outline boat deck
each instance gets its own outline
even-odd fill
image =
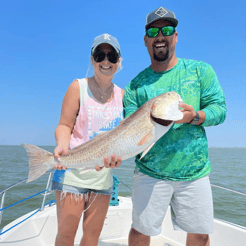
[[[36,212],[34,211],[24,215],[3,228],[4,235],[0,235],[0,245],[3,246],[34,246],[52,246],[54,245],[57,229],[57,224],[56,207],[52,202],[51,206],[47,205],[43,211]],[[131,199],[126,197],[119,197],[120,205],[110,207],[106,217],[99,241],[98,246],[128,246],[128,235],[131,228],[132,217],[132,206]],[[215,219],[214,222],[215,224],[214,233],[210,235],[211,246],[229,246],[233,245],[240,246],[245,246],[246,236],[246,228],[226,222]],[[171,223],[171,211],[169,207],[162,225],[162,230],[160,234],[154,237],[151,237],[151,246],[184,246],[186,241],[186,233],[182,231],[175,231]],[[74,246],[79,246],[79,243],[83,235],[82,222],[82,217],[76,234]]]
[[[164,236],[158,235],[160,236],[151,237],[151,241],[150,246],[180,246],[183,245],[178,243],[163,237]],[[128,238],[126,237],[127,238],[123,238],[111,240],[104,240],[99,242],[98,246],[128,246]],[[75,244],[74,246],[79,246],[79,244]]]

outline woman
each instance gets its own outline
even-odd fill
[[[65,95],[63,102],[60,121],[55,133],[57,145],[54,151],[54,156],[59,159],[60,155],[67,154],[69,149],[73,148],[89,140],[98,134],[111,129],[117,125],[123,117],[123,110],[122,99],[124,91],[111,82],[121,64],[120,47],[117,39],[107,34],[103,34],[95,38],[93,42],[91,54],[91,61],[94,68],[94,76],[89,78],[79,79],[73,81],[70,85]],[[79,245],[88,246],[97,245],[107,212],[112,191],[113,181],[111,168],[96,168],[96,170],[82,171],[78,170],[72,170],[57,164],[52,183],[52,189],[56,191],[58,226],[58,230],[55,246],[65,246],[74,245],[74,240],[82,213],[84,210],[83,225],[83,237]],[[120,166],[121,160],[117,160],[116,166]],[[109,161],[105,160],[106,165]]]

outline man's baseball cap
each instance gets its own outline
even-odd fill
[[[98,36],[93,40],[93,42],[91,52],[91,54],[93,54],[96,48],[101,44],[105,43],[111,45],[119,55],[120,53],[120,46],[117,39],[114,37],[108,34],[103,34]]]
[[[178,21],[175,16],[174,12],[171,11],[165,8],[161,7],[157,8],[159,9],[156,9],[148,14],[146,18],[146,23],[145,28],[147,28],[147,26],[155,21],[156,21],[161,19],[169,21],[175,28],[178,24]]]

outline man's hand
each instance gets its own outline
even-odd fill
[[[183,103],[181,103],[178,105],[182,108],[184,108],[180,111],[183,113],[183,118],[181,120],[177,121],[174,122],[178,124],[185,123],[189,123],[195,118],[196,114],[195,110],[194,110],[193,106]]]
[[[104,157],[104,167],[108,168],[112,168],[119,167],[121,165],[122,161],[121,157],[118,157],[116,161],[116,155],[112,154],[114,155],[111,155],[111,162],[108,157]],[[102,170],[103,167],[96,166],[95,169],[98,171]]]

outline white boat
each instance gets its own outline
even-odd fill
[[[0,230],[0,245],[3,246],[52,246],[54,245],[57,229],[56,206],[54,200],[45,205],[45,201],[51,177],[51,173],[50,173],[41,207],[15,220],[1,229]],[[131,197],[118,197],[118,188],[117,179],[115,176],[114,191],[115,191],[111,198],[111,206],[110,206],[105,220],[104,225],[99,241],[99,246],[124,246],[128,245],[128,235],[131,227],[132,217],[132,204]],[[246,246],[246,228],[238,225],[217,219],[214,219],[214,233],[210,235],[210,246]],[[182,231],[174,231],[172,226],[170,208],[169,208],[162,225],[162,230],[160,234],[154,237],[151,237],[151,246],[184,246],[186,241],[186,233]],[[0,191],[2,197],[0,211],[0,223],[1,221],[2,214],[9,206],[3,209],[4,200],[6,192],[13,187],[25,181],[26,179],[11,185]],[[82,236],[82,226],[81,221],[76,236],[74,245],[78,246]],[[246,195],[240,192],[233,191],[242,195]]]

